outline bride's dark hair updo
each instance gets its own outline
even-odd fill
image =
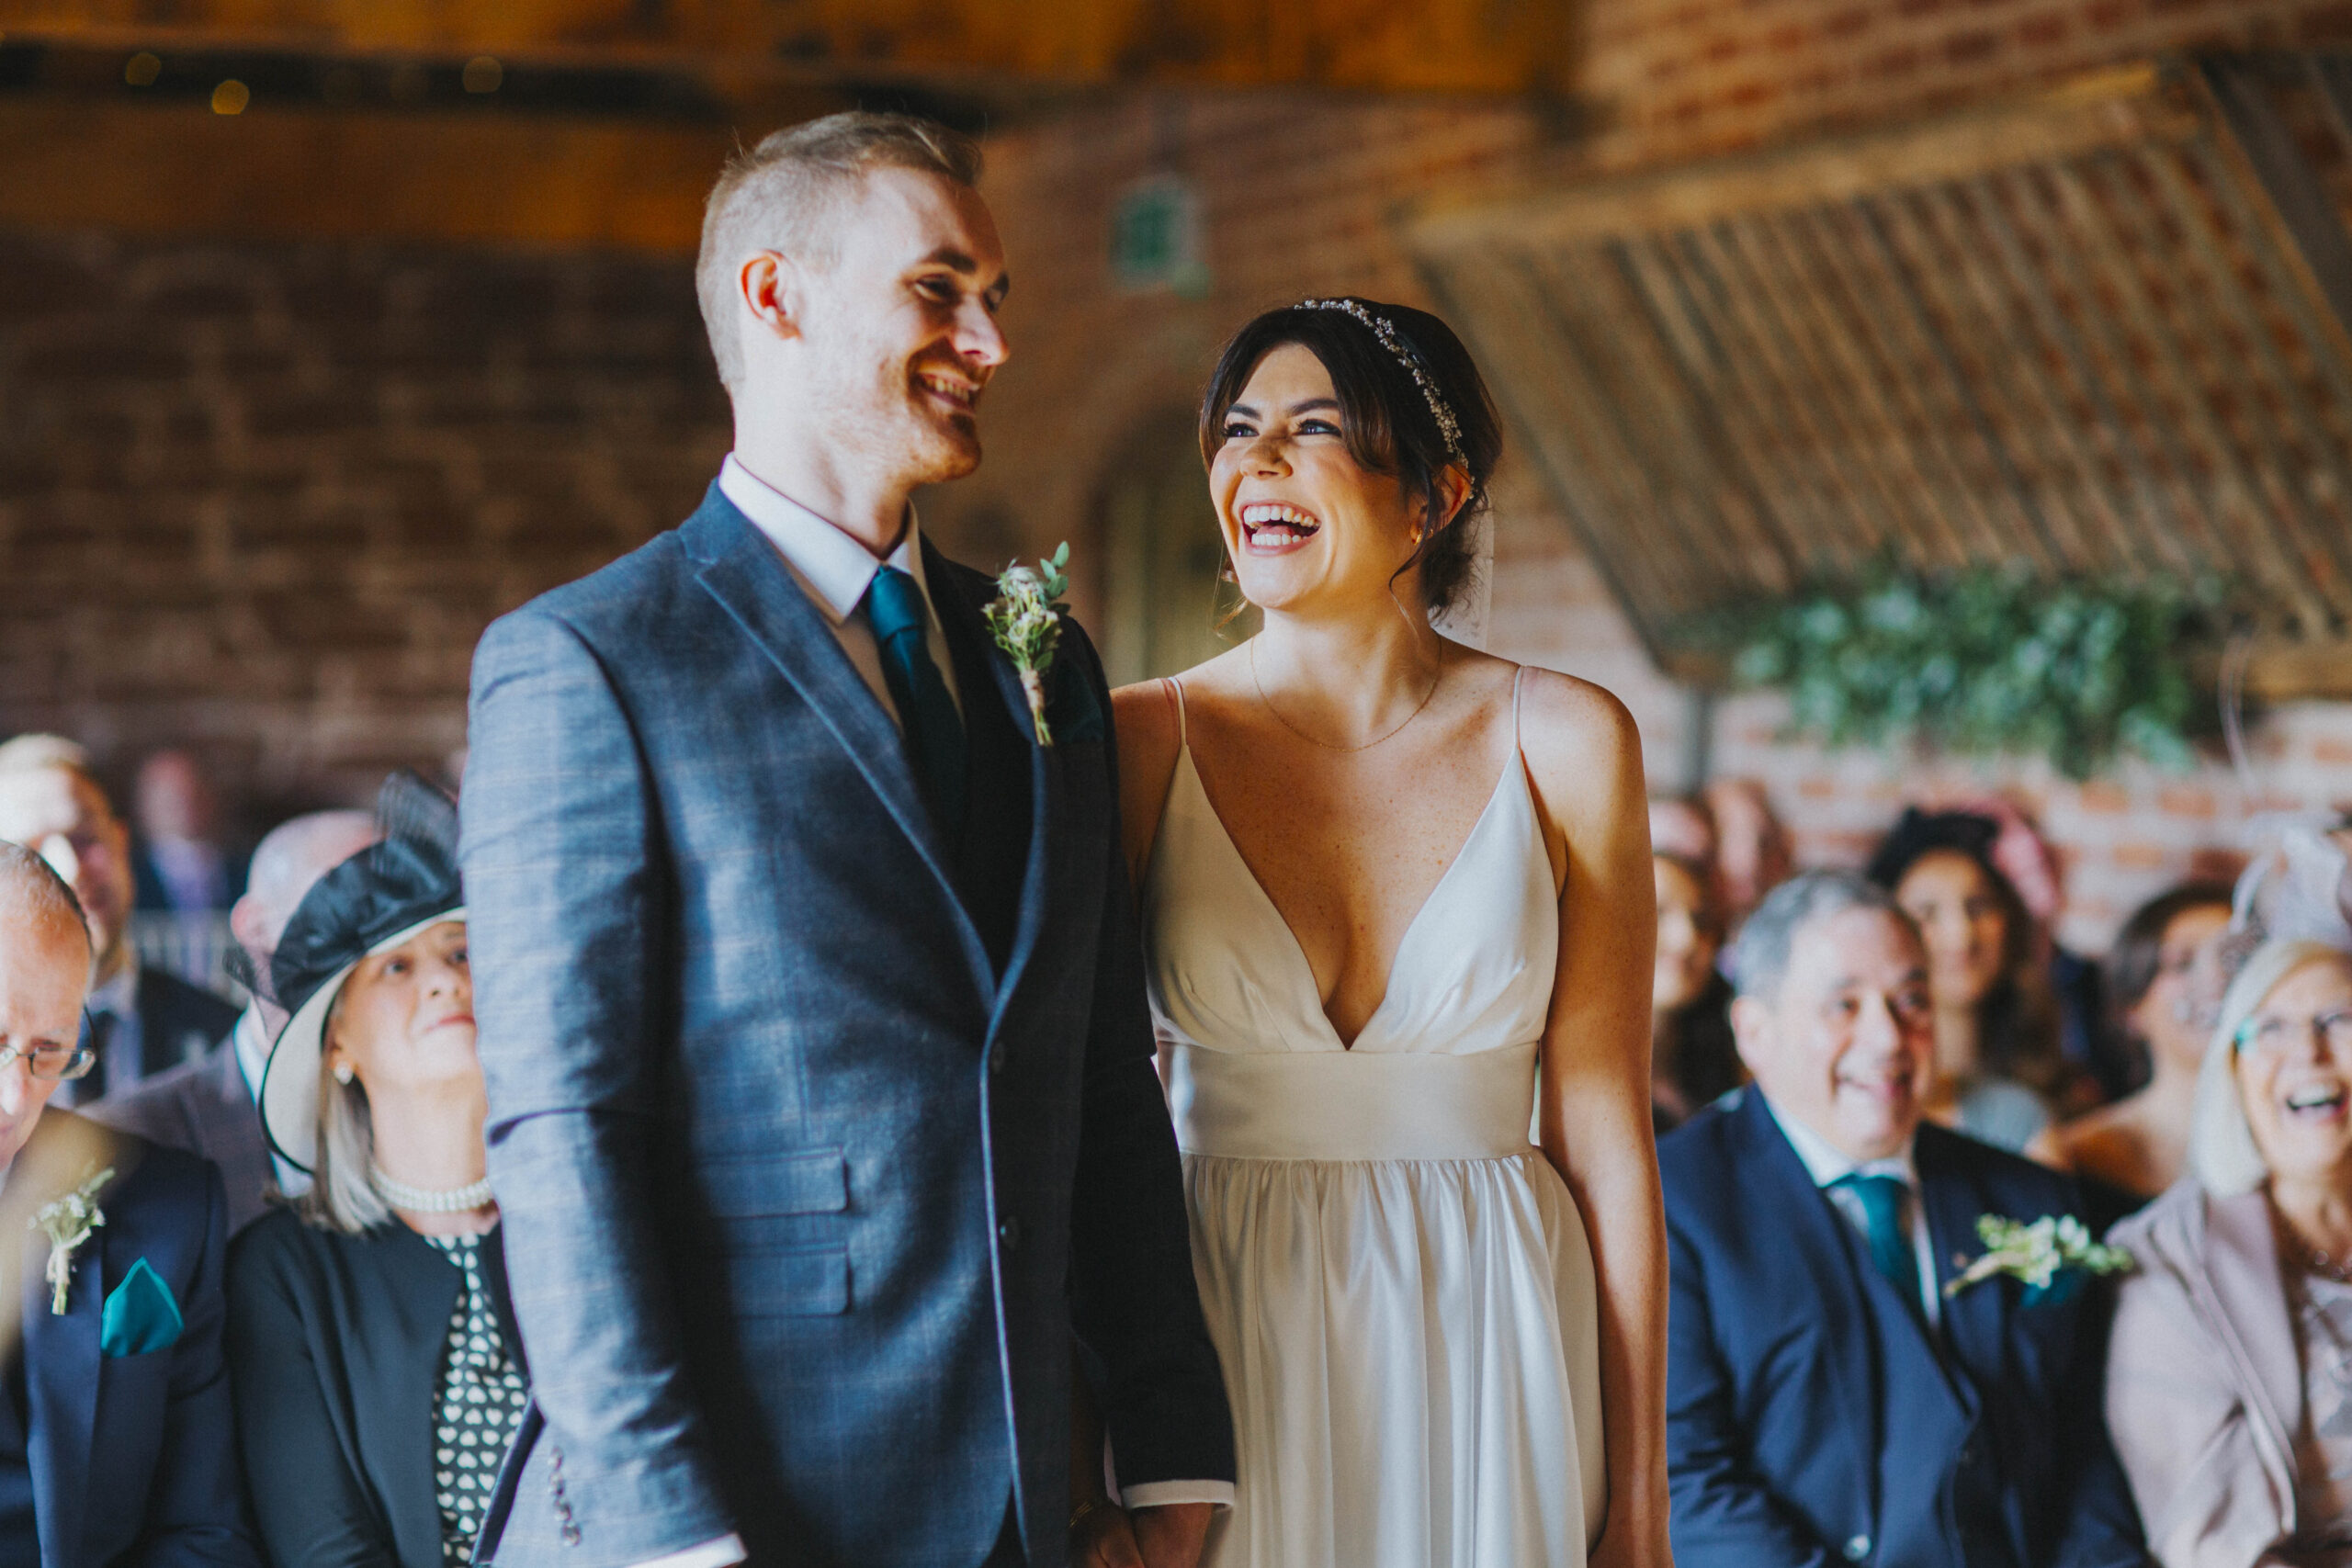
[[[1295,344],[1313,353],[1331,377],[1339,404],[1345,446],[1359,466],[1396,478],[1406,496],[1422,498],[1431,519],[1443,513],[1439,477],[1455,459],[1430,400],[1406,360],[1383,344],[1374,328],[1345,310],[1301,304],[1266,311],[1247,323],[1227,343],[1209,382],[1201,410],[1199,437],[1204,463],[1224,445],[1224,421],[1262,358],[1278,347]],[[1455,419],[1460,457],[1470,479],[1470,494],[1447,525],[1429,533],[1401,572],[1419,565],[1425,596],[1431,610],[1448,610],[1467,587],[1474,564],[1472,533],[1463,525],[1487,508],[1488,482],[1503,448],[1499,420],[1483,378],[1467,349],[1442,319],[1411,307],[1352,299],[1347,302],[1387,323]]]

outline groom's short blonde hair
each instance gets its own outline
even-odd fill
[[[721,381],[732,390],[743,370],[734,308],[739,268],[755,251],[775,250],[822,262],[831,254],[824,224],[842,196],[876,167],[898,167],[934,174],[968,187],[977,186],[982,170],[982,153],[976,141],[947,127],[908,114],[855,111],[839,113],[779,130],[730,158],[707,199],[696,270],[697,292]]]

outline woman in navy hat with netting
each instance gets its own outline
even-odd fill
[[[414,777],[396,774],[379,803],[386,837],[330,873],[305,898],[288,924],[267,979],[290,1019],[274,1044],[259,1097],[266,1134],[278,1155],[313,1178],[309,1194],[252,1225],[231,1253],[229,1342],[240,1433],[263,1540],[279,1568],[368,1562],[436,1568],[469,1562],[503,1457],[529,1402],[500,1260],[497,1208],[485,1176],[484,1114],[452,803]]]

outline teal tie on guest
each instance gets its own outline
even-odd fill
[[[951,851],[959,846],[965,814],[967,741],[961,716],[928,647],[928,609],[921,589],[910,573],[884,564],[876,570],[864,603],[879,648],[885,680],[899,716],[910,761],[935,822]]]
[[[1917,1253],[1904,1221],[1904,1206],[1910,1193],[1907,1185],[1897,1177],[1856,1173],[1840,1178],[1831,1185],[1850,1191],[1859,1201],[1865,1218],[1865,1237],[1874,1268],[1894,1289],[1913,1315],[1925,1321],[1922,1285]]]

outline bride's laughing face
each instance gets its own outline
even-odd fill
[[[1421,506],[1408,501],[1396,476],[1365,468],[1348,450],[1342,413],[1330,374],[1312,350],[1293,343],[1273,348],[1261,361],[1222,422],[1222,441],[1211,461],[1211,485],[1224,538],[1243,595],[1261,608],[1295,614],[1387,603],[1392,595],[1408,604],[1419,602],[1418,572],[1396,575],[1415,553]]]

